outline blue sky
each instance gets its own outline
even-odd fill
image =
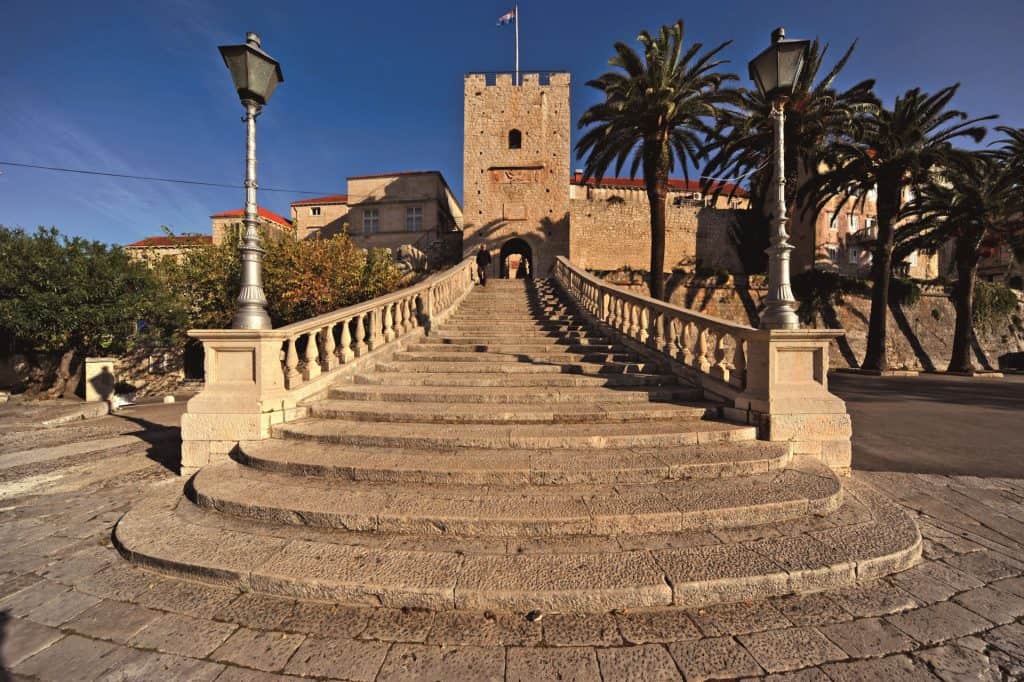
[[[465,72],[511,69],[513,29],[494,25],[512,3],[504,0],[457,0],[361,3],[228,1],[60,2],[5,0],[0,30],[0,160],[241,184],[243,141],[241,109],[215,46],[243,41],[246,30],[260,32],[265,49],[282,63],[285,79],[259,121],[259,184],[327,193],[344,192],[346,176],[400,170],[440,169],[461,196],[462,77]],[[1017,0],[901,0],[833,3],[814,0],[707,2],[521,0],[521,59],[523,70],[571,70],[574,120],[595,98],[583,84],[603,71],[615,40],[633,41],[638,30],[684,18],[688,40],[712,45],[729,39],[730,69],[744,76],[747,60],[766,45],[772,28],[785,25],[789,37],[821,37],[837,56],[855,37],[861,40],[844,82],[874,77],[886,103],[912,85],[932,90],[957,81],[964,83],[955,104],[973,115],[997,113],[1005,125],[1024,126],[1024,4]],[[160,232],[161,224],[180,232],[209,230],[209,214],[242,206],[242,190],[195,187],[0,167],[0,224],[21,226],[54,225],[67,233],[123,244]],[[297,195],[262,193],[259,203],[284,215]]]

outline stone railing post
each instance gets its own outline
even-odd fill
[[[836,470],[848,473],[851,463],[851,448],[852,424],[843,400],[828,391],[829,342],[842,334],[840,330],[759,330],[753,339],[748,341],[745,358],[746,380],[745,390],[734,399],[736,410],[757,414],[762,437],[768,440],[791,442],[795,454],[813,456]]]

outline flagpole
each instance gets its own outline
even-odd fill
[[[516,3],[514,7],[514,22],[515,36],[514,59],[515,63],[514,68],[514,82],[516,85],[520,85],[519,70],[519,14],[518,3]]]

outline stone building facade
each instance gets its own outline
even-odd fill
[[[791,217],[790,240],[795,247],[792,256],[792,272],[797,273],[813,268],[837,272],[846,276],[866,278],[870,275],[871,261],[869,242],[877,238],[877,193],[873,190],[860,200],[843,202],[842,197],[832,198],[814,218],[797,214]],[[905,261],[903,269],[905,275],[916,279],[931,280],[940,275],[940,256],[938,252],[914,251]],[[904,202],[910,199],[909,192],[904,196]]]
[[[241,232],[244,228],[244,209],[238,209],[230,211],[218,213],[211,215],[211,226],[212,240],[215,245],[220,245],[229,234]],[[291,222],[282,216],[262,207],[258,207],[258,225],[263,228],[265,234],[269,236],[280,236],[292,234],[293,230]]]
[[[133,259],[146,262],[151,265],[163,258],[167,257],[181,260],[189,249],[212,243],[212,237],[204,235],[166,235],[160,236],[148,237],[123,247],[125,252]]]
[[[474,252],[482,243],[492,251],[500,271],[509,255],[525,254],[533,272],[546,277],[558,255],[569,256],[569,195],[568,170],[570,166],[571,127],[568,73],[524,73],[520,85],[514,84],[510,74],[467,74],[464,81],[464,164],[465,250]]]
[[[464,81],[464,168],[465,252],[469,254],[485,244],[495,258],[494,276],[514,274],[519,258],[526,258],[531,273],[546,277],[560,254],[589,269],[649,268],[650,238],[649,207],[642,180],[619,178],[583,181],[581,175],[568,175],[572,157],[571,140],[570,74],[566,73],[524,73],[518,86],[509,74],[467,74]],[[731,208],[746,208],[745,194],[731,201],[723,196],[714,201],[700,193],[699,183],[671,180],[667,230],[666,266],[695,265],[698,260],[709,266],[733,269],[740,267],[727,233],[733,218]]]
[[[360,248],[385,248],[393,250],[408,243],[429,255],[438,253],[442,248],[439,244],[462,231],[463,210],[440,171],[416,171],[347,177],[347,193],[297,201],[290,205],[297,238],[304,239],[333,236],[345,230]]]

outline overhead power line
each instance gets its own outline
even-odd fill
[[[5,161],[0,161],[0,166],[9,166],[90,175],[138,180],[225,188],[238,189],[244,189],[244,185],[239,185],[192,180],[133,175],[100,171],[57,167]],[[260,191],[315,195],[325,195],[330,193],[289,189],[265,187],[260,186]]]

